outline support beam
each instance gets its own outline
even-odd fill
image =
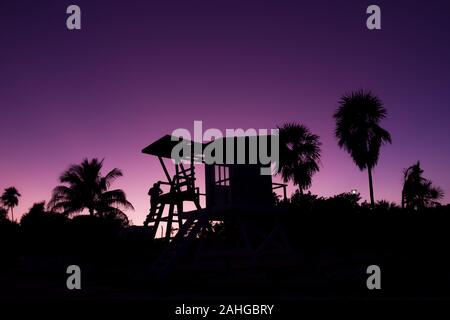
[[[168,218],[166,227],[167,227],[166,231],[166,235],[165,237],[168,241],[171,237],[172,228],[172,224],[174,209],[174,204],[172,203],[170,203],[169,208]]]
[[[172,186],[173,184],[169,174],[164,162],[161,156],[158,156],[158,158],[160,162],[165,174],[168,181]]]
[[[194,142],[191,142],[191,151],[190,164],[191,172],[193,175],[194,169],[194,155],[195,151]]]

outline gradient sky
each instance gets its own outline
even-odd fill
[[[135,224],[141,224],[148,210],[147,186],[164,177],[157,160],[140,152],[143,147],[176,128],[192,128],[194,120],[203,120],[204,127],[227,128],[271,128],[288,121],[300,121],[321,137],[323,148],[321,171],[315,175],[311,192],[326,196],[358,189],[366,200],[368,195],[367,173],[359,171],[348,154],[338,148],[333,134],[334,126],[332,115],[342,94],[351,90],[363,88],[370,89],[382,99],[390,115],[382,125],[392,133],[393,145],[383,147],[379,163],[374,172],[375,198],[400,202],[402,169],[420,160],[426,175],[447,192],[444,202],[450,202],[450,121],[450,1],[436,1],[306,1],[184,0],[134,1],[42,1],[0,0],[0,189],[14,185],[22,194],[17,212],[19,217],[36,201],[48,200],[61,172],[71,164],[78,163],[85,157],[105,158],[105,171],[117,167],[122,169],[125,175],[112,186],[124,189],[137,211],[128,213]],[[382,31],[368,31],[365,26],[367,5],[376,3],[382,8]],[[66,7],[71,4],[80,5],[82,12],[82,31],[68,31],[65,25]]]

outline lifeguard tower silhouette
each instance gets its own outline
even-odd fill
[[[250,149],[255,148],[255,143],[259,148],[259,142],[262,136],[221,138],[224,158],[227,158],[227,142],[233,141],[233,148],[228,150],[228,159],[233,158],[230,164],[216,163],[206,163],[203,154],[210,142],[206,143],[198,143],[187,140],[179,140],[169,135],[165,135],[142,150],[143,153],[158,157],[167,180],[160,183],[170,190],[160,196],[155,213],[148,221],[152,238],[161,238],[170,243],[152,265],[151,274],[157,275],[160,280],[164,279],[180,264],[176,263],[186,255],[190,246],[195,239],[199,239],[204,230],[210,230],[212,222],[223,222],[237,218],[241,214],[246,214],[251,212],[261,214],[274,212],[273,190],[282,188],[284,199],[286,199],[286,184],[272,183],[272,175],[261,175],[261,169],[268,166],[257,160],[251,159]],[[184,143],[190,151],[188,155],[182,157],[185,162],[174,162],[174,175],[170,174],[164,159],[172,159],[172,150],[179,143]],[[200,193],[196,175],[196,164],[204,164],[205,193]],[[276,237],[277,232],[276,228],[262,238],[260,243],[253,252],[257,254]],[[251,222],[241,223],[243,238],[250,238],[247,231],[252,223],[252,218],[248,218]],[[238,147],[244,144],[245,161],[238,161]],[[158,230],[164,222],[166,226],[165,233],[158,237]],[[205,196],[205,208],[201,207],[200,196]],[[194,210],[186,211],[185,203],[189,203]],[[270,152],[270,136],[266,136],[266,141]],[[248,240],[246,247],[250,247]]]
[[[170,135],[165,135],[142,150],[143,153],[158,157],[167,180],[160,183],[169,187],[169,191],[160,196],[154,216],[149,218],[149,226],[152,230],[153,237],[157,237],[158,229],[164,221],[166,225],[164,238],[170,240],[197,236],[202,229],[208,226],[210,221],[223,221],[227,215],[232,215],[235,211],[251,210],[266,211],[273,207],[273,190],[282,188],[284,198],[286,198],[286,184],[272,183],[272,175],[261,175],[261,168],[269,166],[262,164],[257,158],[252,160],[249,150],[259,145],[261,136],[249,136],[221,138],[224,158],[227,158],[227,144],[232,139],[233,153],[232,157],[228,157],[228,164],[219,163],[205,164],[203,156],[203,151],[210,142],[204,144],[175,138]],[[189,154],[183,157],[184,162],[174,162],[174,176],[170,175],[164,159],[172,159],[172,150],[179,143],[185,143],[190,150]],[[196,183],[195,164],[204,164],[205,170],[205,193],[200,193],[200,189]],[[238,160],[238,149],[240,145],[244,145],[245,155]],[[185,212],[185,202],[190,202],[196,208],[192,211]],[[202,209],[200,202],[200,196],[206,196],[206,207]],[[270,136],[266,137],[266,141],[270,152]],[[179,229],[174,229],[175,225]]]

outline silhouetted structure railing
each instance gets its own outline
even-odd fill
[[[272,182],[272,191],[282,188],[283,190],[283,200],[286,201],[287,199],[287,192],[286,187],[287,189],[287,184],[278,183]]]

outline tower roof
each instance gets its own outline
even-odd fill
[[[195,162],[203,162],[204,156],[203,152],[207,146],[214,142],[220,142],[221,144],[216,147],[222,149],[223,161],[225,161],[227,150],[231,143],[233,161],[230,163],[242,163],[236,159],[238,159],[237,154],[239,151],[244,153],[245,160],[244,163],[250,160],[250,152],[253,152],[252,157],[254,157],[256,162],[248,162],[251,163],[259,163],[258,152],[262,142],[264,142],[271,155],[271,135],[244,136],[228,137],[223,137],[204,143],[194,142],[187,139],[183,139],[167,134],[150,144],[142,150],[143,153],[165,158],[172,159],[172,149],[181,142],[190,147],[193,154],[193,158]],[[190,153],[182,159],[190,161]],[[260,141],[262,137],[266,138],[262,141]],[[239,147],[243,145],[243,149]]]
[[[167,158],[171,159],[172,157],[171,153],[173,148],[179,143],[180,143],[181,139],[171,135],[167,134],[152,143],[143,149],[142,152],[143,153],[160,157]],[[187,139],[181,140],[192,147],[194,147],[194,159],[198,159],[202,157],[202,154],[204,146],[202,143],[198,143]],[[202,151],[199,153],[195,153],[198,150]]]

